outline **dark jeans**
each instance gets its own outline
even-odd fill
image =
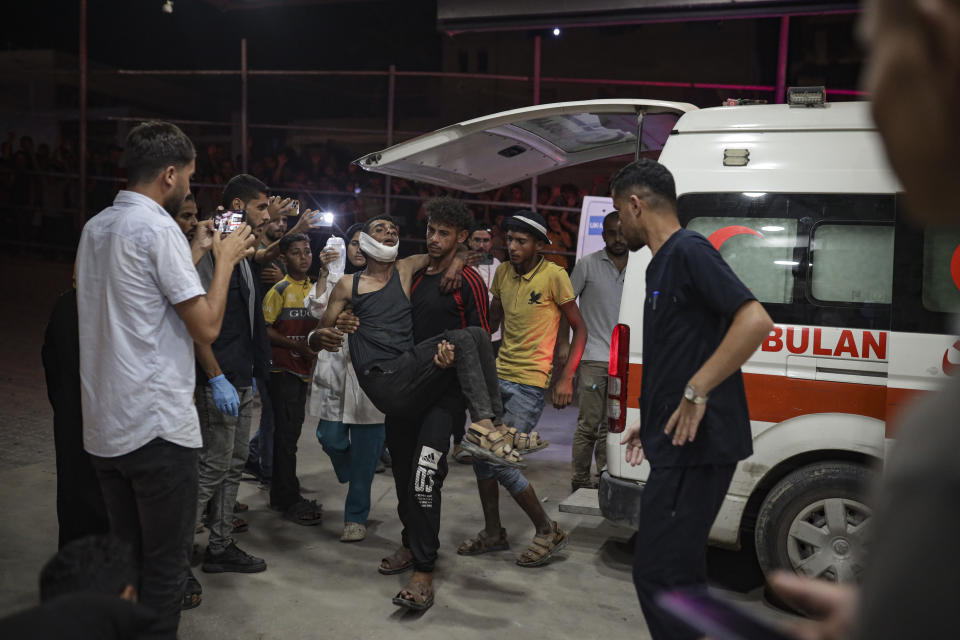
[[[273,471],[270,493],[270,505],[284,511],[301,500],[300,487],[296,472],[296,460],[297,446],[305,416],[305,408],[307,383],[298,376],[288,372],[271,372],[268,387],[274,414]]]
[[[488,333],[478,326],[449,331],[421,342],[412,349],[393,359],[374,363],[358,374],[358,380],[364,391],[379,410],[388,415],[401,416],[416,416],[445,392],[452,379],[450,371],[436,366],[433,361],[439,342],[446,340],[454,345],[456,378],[468,402],[471,416],[474,422],[484,419],[491,419],[496,423],[500,421],[503,412],[494,357]]]
[[[658,607],[654,600],[659,591],[679,587],[706,586],[706,554],[708,535],[728,489],[735,469],[735,464],[685,467],[664,467],[652,469],[641,496],[640,525],[637,535],[633,573],[634,582],[643,613],[653,640],[669,640],[695,639],[703,636]]]
[[[258,429],[251,438],[249,444],[249,455],[247,459],[247,466],[260,468],[264,479],[268,479],[272,476],[274,429],[274,421],[273,410],[268,387],[268,378],[257,378],[257,387],[261,402],[261,414]]]
[[[457,392],[448,392],[419,416],[398,417],[387,415],[386,420],[387,445],[390,451],[398,503],[398,514],[403,525],[402,544],[411,550],[415,571],[432,572],[437,557],[441,512],[441,489],[448,471],[447,456],[452,429],[462,423],[465,409],[463,397]]]
[[[181,604],[188,568],[189,551],[193,540],[198,480],[198,450],[188,448],[157,438],[133,452],[113,458],[91,457],[99,479],[113,534],[127,541],[139,552],[140,570],[139,601],[153,609],[162,618],[149,638],[175,638],[180,617]]]

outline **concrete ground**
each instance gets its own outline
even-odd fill
[[[403,613],[390,603],[408,576],[382,576],[375,571],[380,559],[398,546],[400,529],[391,472],[376,476],[367,540],[353,544],[340,544],[345,487],[337,483],[329,461],[314,438],[316,419],[307,418],[300,443],[299,472],[306,496],[324,504],[324,522],[318,527],[304,527],[282,520],[266,507],[267,495],[250,482],[241,483],[240,499],[249,505],[250,531],[236,537],[240,547],[267,560],[268,571],[253,575],[196,573],[204,588],[202,606],[182,614],[181,638],[294,638],[337,637],[390,638],[407,630],[424,639],[511,637],[517,640],[542,638],[649,637],[631,582],[630,532],[596,517],[558,513],[559,503],[569,495],[570,440],[576,417],[576,408],[559,411],[546,409],[540,431],[554,444],[529,458],[527,474],[548,512],[570,533],[570,546],[543,568],[522,569],[513,560],[533,536],[533,527],[506,494],[500,505],[512,550],[466,558],[455,554],[457,544],[483,527],[472,469],[452,461],[444,489],[441,553],[435,576],[437,604],[425,614]],[[52,415],[46,398],[39,352],[47,316],[57,294],[69,285],[70,266],[1,259],[0,293],[7,302],[16,301],[0,319],[0,513],[0,617],[37,603],[37,571],[56,550],[55,477],[52,438]],[[762,617],[783,621],[786,616],[765,603],[748,553],[711,552],[710,567],[719,594],[744,604]]]

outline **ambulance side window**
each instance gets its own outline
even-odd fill
[[[960,310],[960,229],[928,229],[924,231],[923,246],[923,264],[922,301],[924,309],[935,312],[954,313]]]
[[[707,238],[720,253],[722,257],[760,302],[785,304],[792,302],[794,285],[793,267],[798,264],[794,257],[797,235],[797,220],[785,218],[733,217],[698,217],[691,220],[686,227]]]
[[[893,284],[893,261],[894,229],[893,225],[849,224],[824,222],[815,226],[811,234],[811,294],[817,301],[828,302],[871,303],[889,304],[892,300]]]
[[[902,195],[898,195],[895,251],[892,329],[899,332],[938,334],[954,334],[952,314],[960,310],[960,228],[934,228],[920,229],[910,216],[906,202]]]
[[[684,194],[678,198],[678,213],[682,225],[705,236],[762,304],[776,323],[882,330],[890,330],[895,287],[894,249],[899,253],[900,231],[897,227],[895,244],[896,197],[892,194],[714,192]],[[919,290],[919,282],[912,287]]]

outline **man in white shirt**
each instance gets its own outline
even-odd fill
[[[240,259],[252,253],[251,230],[245,225],[224,239],[213,233],[209,243],[217,259],[213,280],[206,296],[194,268],[189,245],[173,218],[188,191],[195,160],[194,146],[179,128],[166,122],[147,122],[132,129],[124,145],[129,188],[119,192],[112,205],[85,224],[77,253],[77,279],[84,448],[90,453],[100,481],[113,533],[133,544],[141,564],[140,601],[154,609],[162,619],[151,637],[175,639],[194,526],[197,494],[197,452],[202,439],[193,398],[195,380],[193,342],[209,344],[219,335],[231,271]]]

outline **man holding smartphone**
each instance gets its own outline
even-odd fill
[[[146,122],[132,129],[124,143],[129,189],[119,191],[112,206],[90,220],[83,229],[77,256],[78,311],[84,444],[97,471],[113,533],[133,545],[140,560],[140,601],[156,611],[161,618],[151,637],[176,638],[196,512],[197,452],[202,443],[194,399],[193,341],[210,345],[219,334],[233,266],[252,252],[251,229],[245,225],[226,239],[213,238],[212,250],[218,261],[206,295],[192,263],[189,245],[173,218],[187,193],[195,162],[195,147],[177,126],[163,122]]]
[[[208,511],[209,540],[202,568],[204,572],[232,572],[251,573],[266,570],[266,562],[245,552],[233,542],[234,524],[233,511],[244,464],[247,460],[250,425],[252,417],[254,378],[267,376],[270,363],[270,347],[262,311],[262,299],[249,260],[242,260],[232,269],[222,327],[216,340],[210,345],[196,343],[197,379],[196,400],[203,440],[199,461],[199,483],[196,509],[197,521]],[[253,176],[242,174],[231,179],[223,190],[222,205],[229,212],[244,211],[249,219],[260,221],[265,217],[267,198],[265,185]],[[209,287],[215,270],[215,258],[207,255],[196,266],[202,284]],[[245,522],[236,531],[245,530]]]

